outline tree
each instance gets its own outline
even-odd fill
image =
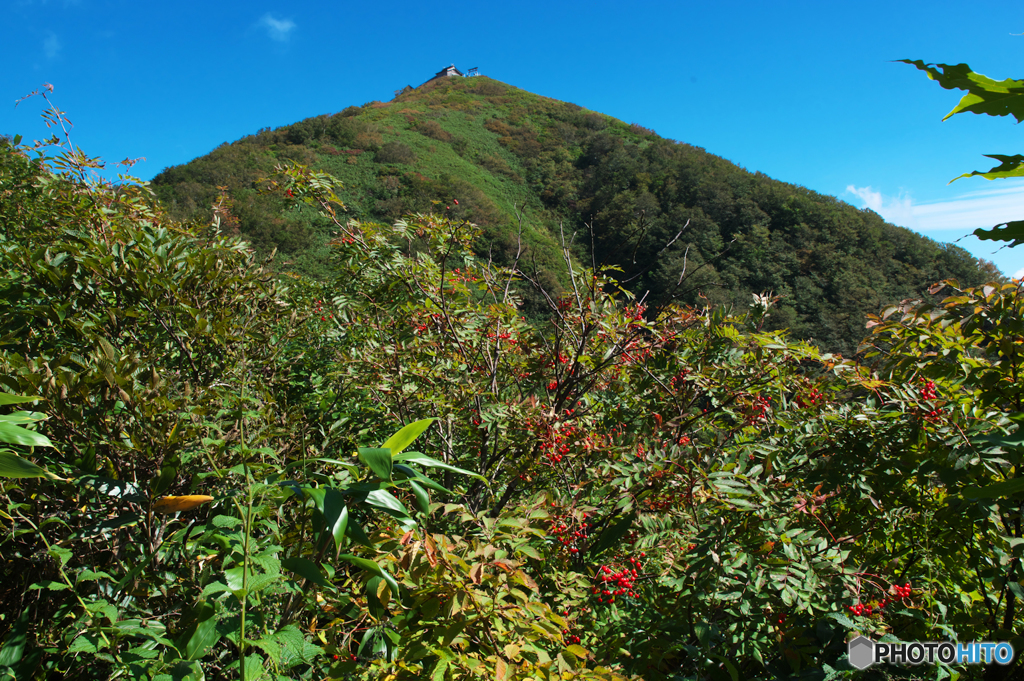
[[[959,102],[942,120],[946,120],[956,114],[967,112],[997,116],[1012,115],[1019,123],[1024,120],[1024,80],[1008,79],[997,81],[972,71],[967,64],[926,64],[920,60],[899,60],[926,72],[929,78],[936,81],[945,89],[958,89],[966,92]],[[1007,155],[991,154],[986,156],[1001,163],[988,171],[973,171],[954,178],[951,182],[964,177],[980,176],[990,180],[1024,176],[1024,155]],[[979,239],[1010,242],[1010,248],[1024,243],[1024,219],[995,225],[992,229],[979,228],[973,232]]]

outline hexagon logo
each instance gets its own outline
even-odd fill
[[[850,664],[857,669],[862,670],[870,666],[874,663],[874,644],[872,640],[863,636],[859,636],[848,642],[848,656]]]

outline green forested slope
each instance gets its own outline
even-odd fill
[[[568,237],[575,233],[576,257],[623,266],[629,287],[653,301],[671,296],[693,304],[702,300],[746,306],[754,293],[771,291],[782,298],[769,323],[835,352],[852,353],[864,332],[864,317],[887,303],[924,295],[931,283],[951,276],[970,286],[999,276],[962,249],[932,241],[830,197],[752,173],[696,147],[661,138],[653,131],[566,103],[541,97],[484,77],[434,80],[387,103],[374,102],[242,138],[185,165],[167,169],[153,180],[157,194],[177,218],[209,218],[216,202],[224,224],[238,230],[262,249],[277,247],[283,255],[279,266],[325,277],[327,223],[309,210],[287,208],[280,197],[260,193],[257,180],[272,175],[275,164],[291,161],[330,172],[345,183],[344,201],[352,218],[390,222],[410,213],[438,211],[479,223],[484,236],[477,250],[507,264],[516,255],[520,224],[526,249],[522,264],[556,292],[564,280],[559,243],[560,226]]]

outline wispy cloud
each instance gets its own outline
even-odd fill
[[[902,193],[896,196],[886,195],[870,187],[847,186],[847,192],[856,195],[866,207],[878,213],[888,222],[923,232],[945,230],[961,230],[968,232],[980,227],[985,228],[1008,221],[1024,219],[1024,183],[1008,182],[998,187],[973,191],[938,201],[915,203],[910,196]]]
[[[43,49],[45,56],[49,59],[54,59],[59,56],[62,46],[60,41],[56,35],[51,30],[43,42]]]
[[[268,12],[259,20],[259,25],[264,28],[271,39],[277,42],[287,42],[292,32],[296,27],[296,24],[291,19],[278,19]]]
[[[903,194],[896,196],[886,196],[870,187],[857,187],[853,185],[848,185],[846,191],[859,197],[864,205],[861,207],[867,207],[880,215],[888,222],[913,229],[917,229],[913,203],[910,197]]]
[[[931,236],[940,240],[953,240],[980,257],[995,260],[1006,274],[1013,271],[1013,278],[1024,278],[1024,268],[1019,268],[1020,259],[1006,255],[1005,249],[1000,249],[997,242],[979,242],[971,233],[978,228],[987,228],[1010,221],[1024,219],[1024,182],[1009,180],[997,182],[992,188],[970,191],[943,200],[917,203],[907,194],[901,191],[898,195],[888,195],[871,187],[847,186],[847,192],[857,197],[862,206],[875,211],[887,221]]]

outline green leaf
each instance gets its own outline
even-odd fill
[[[391,450],[386,448],[358,448],[359,459],[366,465],[381,479],[388,482],[392,481],[393,460],[392,459]]]
[[[281,560],[282,567],[292,572],[309,581],[329,590],[333,590],[336,588],[324,576],[319,566],[315,563],[303,557],[291,557]]]
[[[8,422],[0,422],[0,442],[35,447],[54,447],[53,443],[45,436],[39,433]]]
[[[27,634],[30,621],[29,612],[29,607],[26,607],[11,628],[0,650],[0,666],[12,666],[21,660],[28,639]]]
[[[381,447],[383,449],[390,449],[392,456],[399,454],[405,449],[423,432],[437,419],[429,418],[414,422],[405,426],[387,440]]]
[[[68,652],[73,653],[77,653],[81,652],[88,653],[96,653],[100,648],[99,636],[90,632],[86,632],[74,639],[74,640],[68,648]]]
[[[339,558],[364,569],[379,577],[383,578],[391,589],[392,597],[397,597],[400,592],[397,581],[378,564],[374,561],[349,554],[340,554]]]
[[[709,624],[705,622],[695,622],[693,626],[699,642],[701,646],[706,648],[709,644],[711,632],[711,628]]]
[[[1018,493],[1024,491],[1024,477],[1020,477],[983,487],[972,486],[961,489],[961,495],[966,498],[974,498],[978,499],[1004,497],[1008,497]]]
[[[1018,600],[1024,602],[1024,588],[1020,583],[1011,581],[1007,583],[1007,587],[1013,594]]]
[[[204,602],[199,606],[195,625],[191,629],[191,634],[185,647],[184,656],[186,660],[196,660],[202,658],[217,642],[222,636],[217,629],[218,619],[216,615],[216,609],[212,604]]]
[[[961,178],[977,176],[990,180],[1024,176],[1024,155],[1016,155],[1010,156],[993,154],[984,156],[1000,161],[1000,165],[993,168],[988,171],[974,171],[969,173],[965,173],[950,181],[951,182]]]
[[[12,453],[8,450],[0,451],[0,477],[15,478],[38,478],[49,477],[49,475],[44,469],[29,461]]]
[[[988,230],[981,228],[975,230],[973,235],[982,240],[1007,241],[1012,242],[1009,247],[1015,247],[1024,244],[1024,220],[1019,220],[999,224]]]
[[[21,396],[0,392],[0,406],[38,401],[45,399],[40,396]]]
[[[10,414],[0,415],[0,422],[7,422],[16,424],[33,423],[43,420],[47,417],[36,412],[30,412],[22,411]]]
[[[428,492],[415,481],[410,480],[409,485],[413,492],[416,506],[419,511],[423,513],[428,513],[430,504]]]
[[[322,511],[326,524],[326,529],[334,539],[336,550],[340,550],[342,541],[345,536],[349,520],[349,514],[344,494],[332,488],[328,488],[324,497]]]
[[[405,506],[395,497],[385,490],[374,490],[366,494],[366,502],[377,507],[405,517],[411,516]]]
[[[942,120],[946,120],[956,114],[966,112],[996,116],[1012,115],[1019,123],[1024,121],[1024,81],[1009,79],[996,81],[984,75],[973,72],[967,64],[950,65],[946,64],[926,64],[920,60],[905,60],[897,60],[912,65],[927,73],[928,77],[946,89],[959,89],[967,92],[956,106]]]
[[[50,546],[47,552],[59,561],[62,567],[70,561],[74,554],[68,549],[54,545],[55,546]]]
[[[1024,428],[1020,428],[1010,435],[990,435],[979,437],[976,441],[989,443],[1004,448],[1013,448],[1024,447]]]
[[[452,494],[452,492],[420,472],[410,467],[396,462],[394,465],[394,471],[403,474],[408,479],[414,479],[424,487],[440,492],[448,494]]]
[[[378,575],[382,575],[383,570],[375,561],[350,554],[340,554],[338,558]]]
[[[616,546],[624,535],[628,532],[635,518],[635,513],[631,513],[606,529],[601,534],[591,548],[589,553],[591,557],[595,557],[605,550]]]
[[[457,473],[478,479],[489,484],[487,480],[482,476],[467,470],[456,467],[437,460],[417,452],[410,452],[408,453],[395,456],[393,460],[421,465],[427,468],[436,468]]]
[[[64,583],[51,580],[42,580],[41,582],[35,583],[29,586],[29,590],[42,589],[55,590],[53,591],[68,589],[68,585]]]
[[[247,595],[246,580],[244,567],[237,567],[224,570],[225,580],[229,589],[236,597],[240,601],[244,600]]]

